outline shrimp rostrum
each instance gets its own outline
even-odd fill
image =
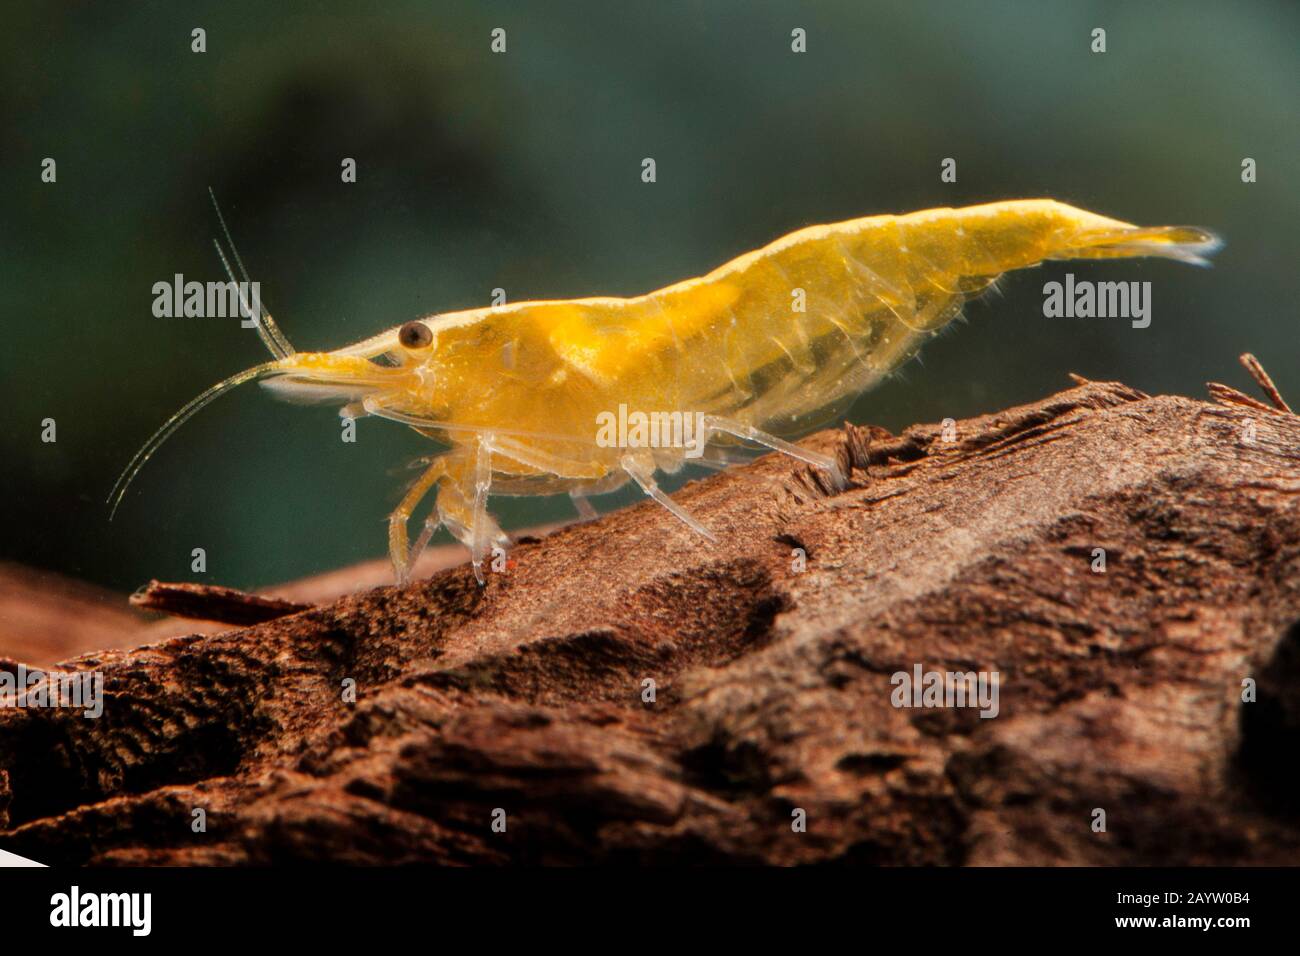
[[[214,386],[177,413],[136,456],[113,491],[114,507],[145,460],[190,415],[227,389],[255,379],[285,399],[338,402],[345,417],[375,416],[402,423],[448,448],[430,460],[389,518],[389,552],[399,582],[406,581],[418,553],[440,524],[467,547],[480,582],[485,557],[508,540],[487,509],[489,494],[571,494],[581,510],[590,512],[584,496],[613,490],[630,480],[706,539],[711,532],[658,488],[655,472],[675,473],[693,458],[726,462],[726,446],[747,442],[781,452],[824,471],[832,485],[845,481],[833,459],[788,441],[845,409],[853,398],[888,375],[959,314],[964,304],[1009,271],[1051,260],[1158,256],[1202,265],[1219,244],[1213,234],[1193,227],[1140,227],[1049,200],[1015,200],[962,208],[869,217],[802,229],[695,278],[640,296],[525,302],[431,315],[331,352],[296,352],[265,311],[257,330],[276,358]],[[423,498],[435,494],[432,512],[412,546],[407,526]],[[690,440],[656,440],[670,429],[645,429],[645,421],[667,423]]]

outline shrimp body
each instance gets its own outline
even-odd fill
[[[1212,233],[1189,227],[1142,228],[1049,200],[1016,200],[963,208],[871,217],[802,229],[695,278],[641,296],[526,302],[429,316],[332,353],[291,353],[264,367],[263,384],[287,397],[345,402],[345,413],[393,418],[451,447],[430,463],[390,519],[390,552],[399,580],[404,580],[414,559],[405,527],[420,498],[437,485],[436,520],[427,521],[417,552],[440,522],[469,547],[477,575],[490,548],[507,540],[485,509],[488,492],[512,494],[602,493],[631,479],[700,533],[710,534],[656,487],[655,470],[677,471],[693,455],[690,447],[611,442],[601,429],[617,411],[693,416],[701,431],[693,450],[748,439],[823,468],[841,482],[835,461],[786,442],[844,409],[856,396],[888,375],[959,314],[965,302],[993,284],[1001,274],[1052,259],[1162,256],[1200,264],[1219,245]]]

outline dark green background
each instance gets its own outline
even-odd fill
[[[1210,270],[1157,261],[1105,265],[1055,264],[1015,276],[897,377],[859,401],[850,417],[892,427],[984,412],[1061,389],[1070,370],[1155,391],[1202,395],[1207,379],[1247,385],[1235,356],[1253,349],[1293,399],[1300,399],[1296,304],[1300,165],[1300,5],[1292,3],[754,2],[284,4],[8,4],[0,44],[3,313],[3,556],[126,589],[149,578],[188,579],[191,547],[207,548],[210,581],[256,587],[384,553],[384,519],[405,480],[402,462],[430,448],[395,423],[362,421],[356,445],[342,444],[335,410],[280,405],[254,386],[223,399],[188,425],[151,461],[111,525],[103,501],[120,468],[162,419],[207,385],[266,358],[254,334],[225,319],[154,319],[151,286],[179,272],[198,280],[220,279],[206,189],[214,186],[267,302],[297,348],[332,348],[425,313],[486,304],[493,286],[518,299],[637,293],[701,272],[803,224],[1002,198],[1048,196],[1144,224],[1204,224],[1228,241]],[[1153,281],[1153,326],[1135,331],[1124,321],[1044,319],[1041,284],[1064,275]],[[569,514],[567,501],[499,499],[494,504],[508,528]],[[958,183],[940,183],[940,159],[958,159]],[[357,158],[359,182],[340,183],[341,158]],[[489,30],[508,30],[508,53],[489,52]],[[808,53],[790,53],[791,28],[808,30]],[[58,160],[58,184],[38,180],[43,157]],[[58,443],[40,443],[40,419],[57,419]],[[1090,30],[1108,30],[1108,53],[1090,53]],[[190,30],[207,29],[208,53],[190,53]],[[1260,181],[1242,184],[1240,161],[1256,158]],[[658,183],[639,181],[644,156],[657,159]]]

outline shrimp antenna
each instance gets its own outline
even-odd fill
[[[192,400],[168,419],[138,451],[117,480],[107,500],[111,505],[109,520],[111,521],[129,486],[144,465],[167,439],[182,425],[197,412],[222,394],[242,384],[263,377],[277,369],[278,362],[268,362],[243,371],[211,387]]]
[[[259,314],[255,320],[258,335],[276,358],[284,358],[295,353],[295,349],[291,345],[270,314],[258,299]],[[238,252],[213,190],[210,186],[209,194],[220,225],[244,284],[251,286],[250,277]],[[239,284],[219,240],[214,238],[214,243],[227,275],[232,283],[236,285],[239,291],[240,302],[246,314],[252,317],[254,311],[246,298],[244,285]]]

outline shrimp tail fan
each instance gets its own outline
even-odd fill
[[[1222,240],[1212,232],[1198,227],[1183,226],[1135,227],[1125,228],[1108,228],[1084,230],[1073,236],[1062,250],[1049,257],[1055,259],[1099,259],[1145,257],[1161,257],[1201,266],[1210,266],[1209,257],[1223,246]]]

